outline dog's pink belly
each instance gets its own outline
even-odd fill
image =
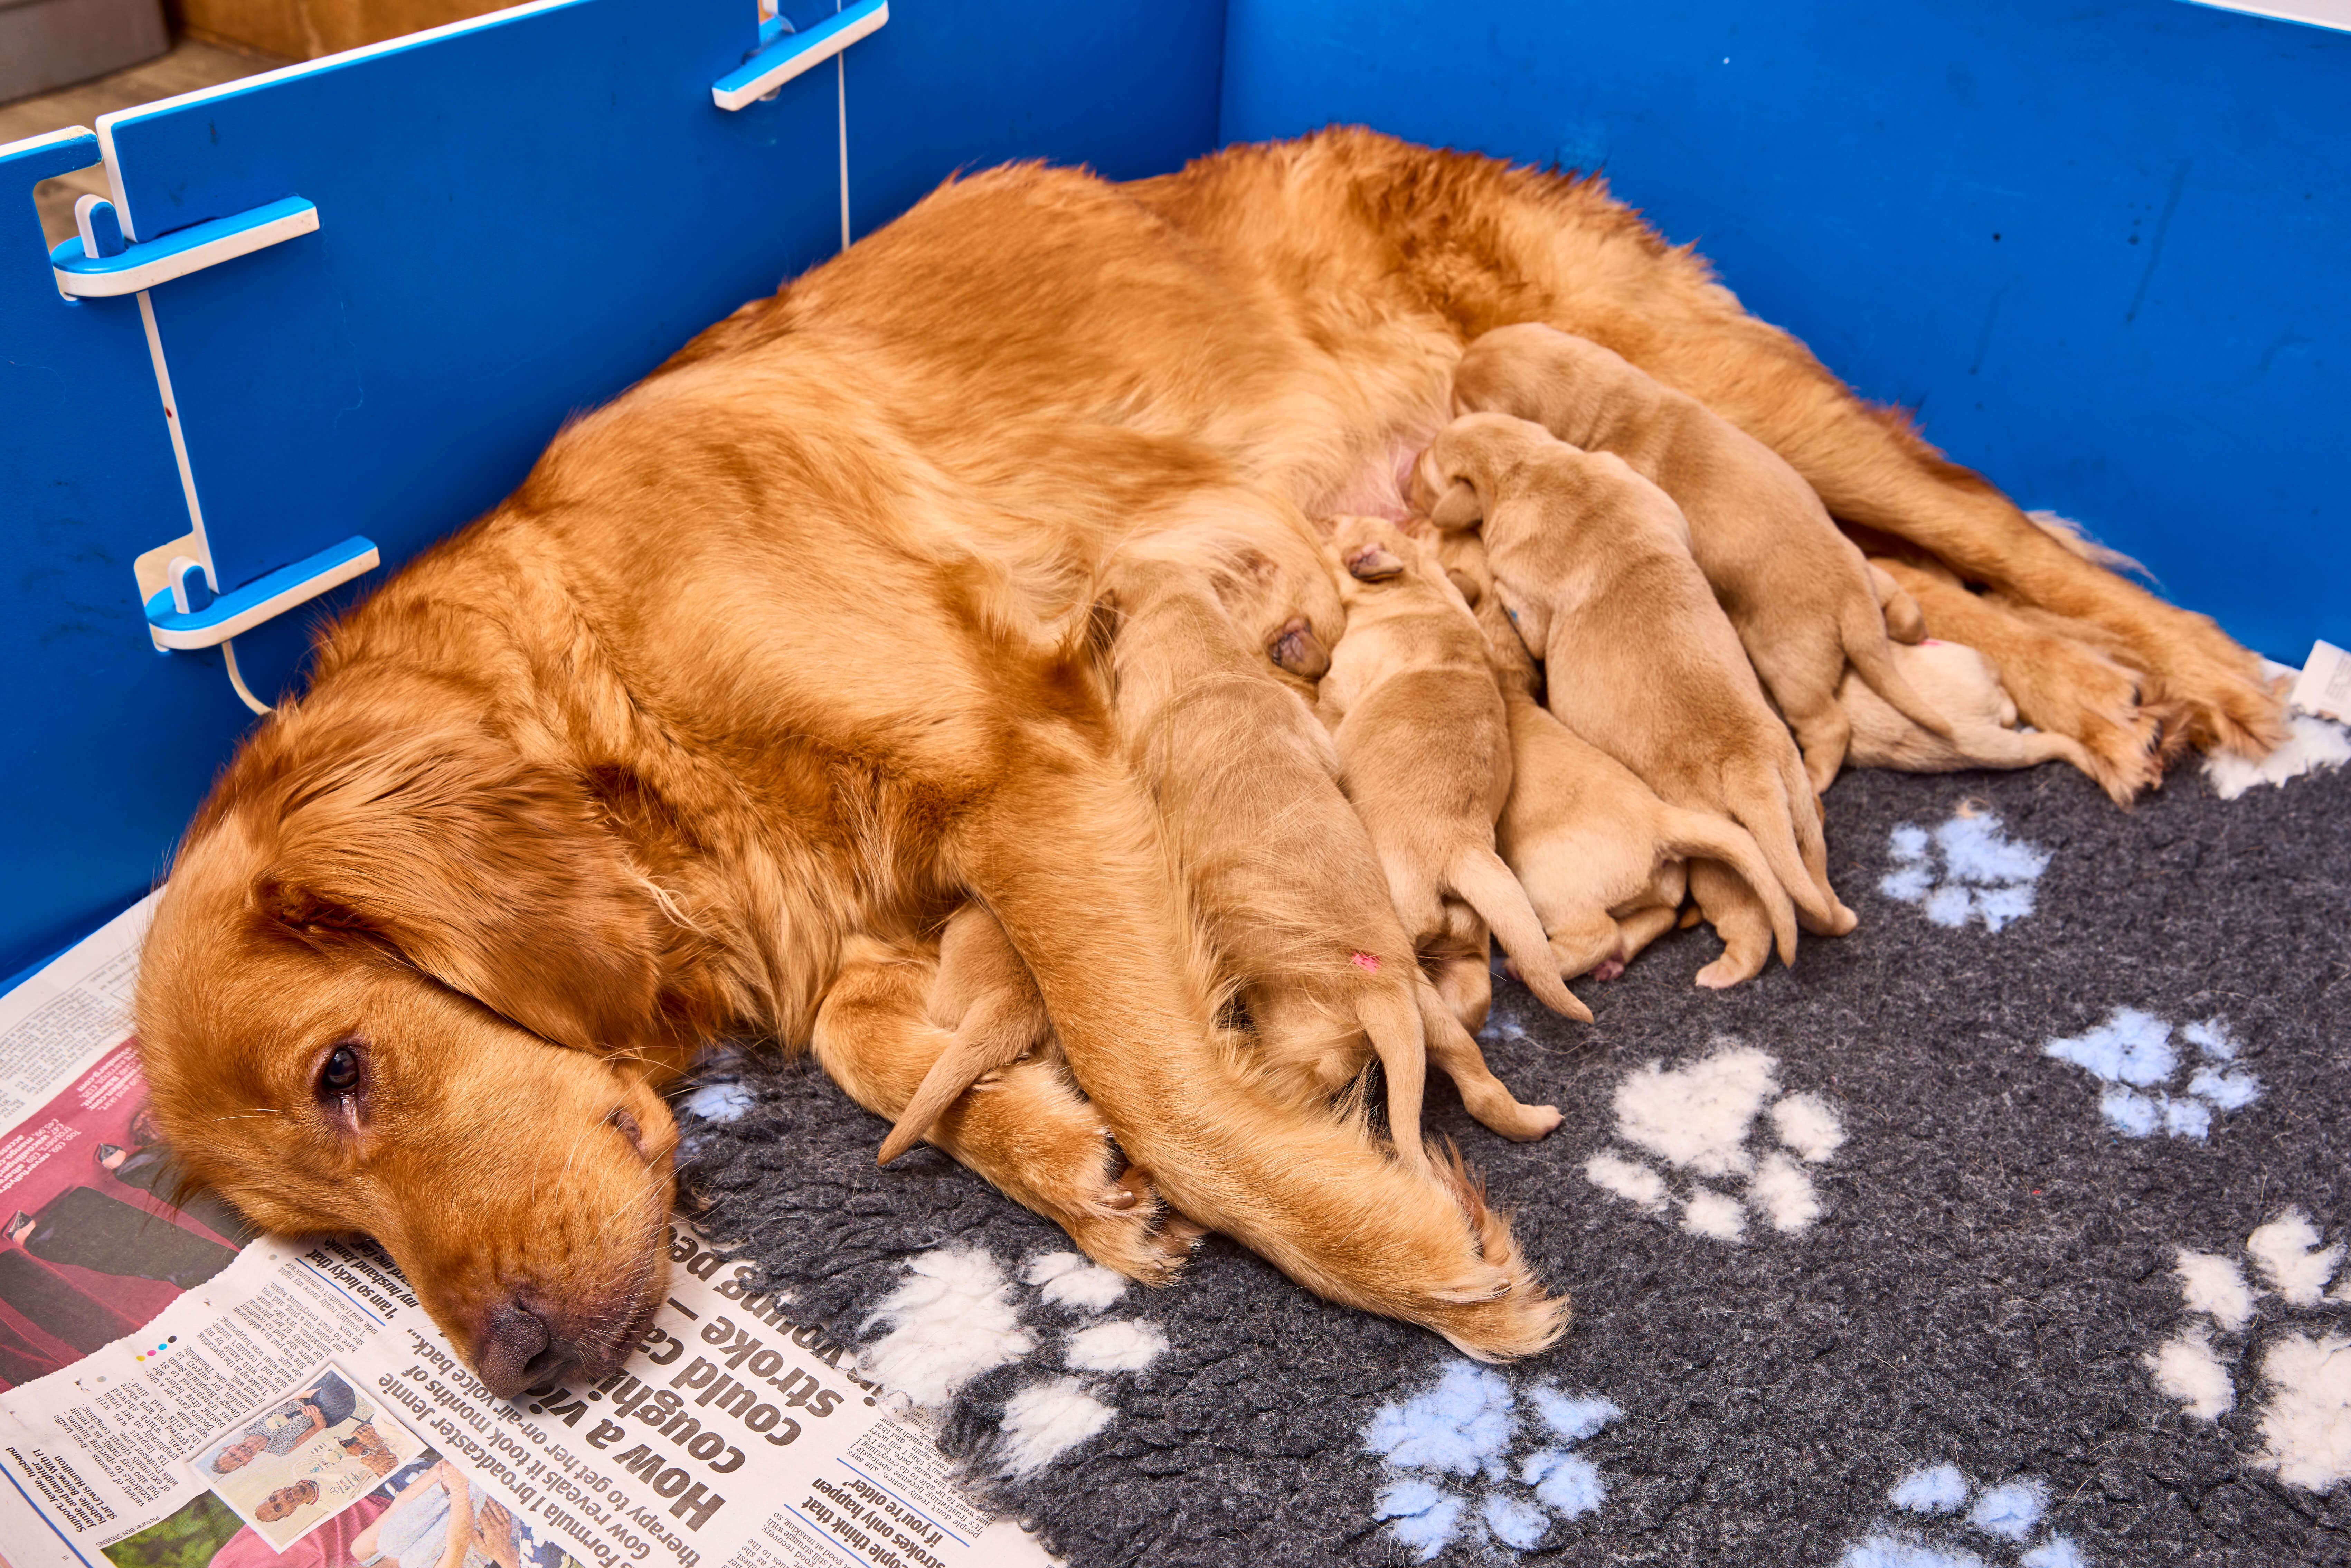
[[[1351,472],[1343,482],[1308,502],[1306,509],[1315,516],[1350,515],[1376,517],[1401,523],[1413,516],[1408,497],[1412,467],[1434,432],[1400,432]]]

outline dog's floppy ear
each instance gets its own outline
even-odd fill
[[[1352,577],[1361,581],[1373,582],[1393,580],[1405,571],[1405,563],[1383,545],[1375,541],[1361,547],[1349,554],[1343,563]]]
[[[262,920],[328,953],[367,947],[399,959],[549,1040],[585,1051],[628,1050],[656,1020],[659,909],[579,779],[525,761],[512,747],[478,734],[444,734],[379,744],[371,756],[329,778],[289,781],[273,861],[253,885],[253,904]]]

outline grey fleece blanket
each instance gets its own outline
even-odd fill
[[[2351,1209],[2346,883],[2351,877],[2351,773],[2317,773],[2225,801],[2191,768],[2127,815],[2067,769],[2005,775],[1846,775],[1829,794],[1833,877],[1862,926],[1725,994],[1690,983],[1718,946],[1704,930],[1668,936],[1611,984],[1579,983],[1597,1022],[1568,1024],[1499,979],[1489,1058],[1526,1101],[1556,1103],[1565,1121],[1545,1142],[1513,1146],[1478,1128],[1433,1074],[1429,1124],[1460,1140],[1546,1279],[1573,1295],[1574,1324],[1554,1351],[1506,1368],[1479,1367],[1426,1333],[1322,1303],[1228,1241],[1211,1239],[1174,1289],[1149,1292],[1081,1264],[1063,1236],[928,1148],[877,1171],[881,1127],[810,1067],[752,1055],[718,1063],[684,1100],[693,1176],[716,1233],[735,1239],[817,1318],[946,1410],[945,1439],[993,1496],[1077,1565],[1552,1562],[1886,1568],[2351,1563]]]

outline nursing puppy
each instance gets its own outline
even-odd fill
[[[1896,646],[1894,655],[1912,685],[1951,721],[1949,735],[1937,735],[1908,721],[1850,673],[1837,694],[1853,724],[1851,759],[1861,766],[1936,773],[1974,768],[2015,768],[2062,759],[2089,773],[2090,763],[2079,743],[2063,735],[2015,730],[2019,712],[1991,661],[1978,650],[1958,643],[1928,639],[1912,647]]]
[[[1811,929],[1840,936],[1856,923],[1828,885],[1818,803],[1785,727],[1770,709],[1736,634],[1687,549],[1687,529],[1671,498],[1613,454],[1584,452],[1552,438],[1541,425],[1501,414],[1466,414],[1441,431],[1415,470],[1415,497],[1448,526],[1465,527],[1483,514],[1482,536],[1498,594],[1527,648],[1544,663],[1550,711],[1570,728],[1620,760],[1667,802],[1730,817],[1748,831]],[[1716,884],[1718,904],[1731,897],[1732,878]]]
[[[1344,787],[1377,847],[1395,907],[1450,1003],[1447,982],[1489,985],[1485,933],[1467,931],[1459,915],[1474,911],[1515,962],[1521,979],[1548,1007],[1585,1022],[1592,1015],[1561,980],[1538,917],[1494,849],[1493,827],[1511,790],[1512,767],[1508,718],[1480,632],[1459,591],[1446,578],[1430,547],[1384,518],[1343,517],[1325,520],[1326,551],[1338,567],[1349,621],[1321,688],[1321,712],[1337,744]]]
[[[1050,1039],[1050,1021],[1032,977],[995,918],[977,904],[965,904],[949,918],[940,936],[936,974],[925,1007],[930,1023],[953,1032],[882,1144],[876,1163],[887,1165],[925,1136],[946,1108],[977,1079],[1008,1067]]]
[[[1877,587],[1860,549],[1839,531],[1810,485],[1784,459],[1694,398],[1661,384],[1605,347],[1532,322],[1498,329],[1471,342],[1456,372],[1453,398],[1456,413],[1488,411],[1532,420],[1573,446],[1615,454],[1673,497],[1687,520],[1690,553],[1724,608],[1763,685],[1796,734],[1813,791],[1825,790],[1844,760],[1850,728],[1836,690],[1848,661],[1887,704],[1929,733],[1945,734],[1948,723],[1907,681],[1892,658]]]
[[[1763,907],[1783,962],[1792,963],[1797,943],[1793,908],[1750,834],[1724,818],[1667,805],[1626,768],[1562,725],[1535,698],[1538,671],[1495,593],[1475,534],[1443,535],[1437,549],[1448,577],[1471,601],[1487,639],[1510,716],[1514,782],[1497,829],[1497,845],[1541,920],[1562,974],[1613,978],[1646,946],[1675,925],[1687,888],[1686,861],[1711,859],[1735,872]],[[1724,988],[1759,973],[1770,949],[1731,944],[1726,933],[1726,951],[1696,976],[1702,987]]]
[[[1146,542],[1112,566],[1105,600],[1117,616],[1111,653],[1120,724],[1132,760],[1159,802],[1172,845],[1221,971],[1234,980],[1258,1034],[1258,1059],[1285,1093],[1325,1097],[1361,1071],[1366,1035],[1386,1074],[1388,1119],[1400,1160],[1425,1166],[1419,1123],[1426,1054],[1455,1078],[1474,1114],[1508,1137],[1535,1138],[1557,1124],[1555,1109],[1521,1105],[1492,1079],[1473,1040],[1457,1030],[1428,1037],[1414,946],[1396,916],[1371,837],[1338,787],[1339,760],[1330,737],[1301,698],[1273,677],[1266,657],[1289,658],[1296,670],[1330,664],[1306,611],[1309,600],[1337,592],[1311,555],[1287,571],[1253,540],[1188,529]],[[1246,643],[1225,605],[1236,603],[1258,628]]]

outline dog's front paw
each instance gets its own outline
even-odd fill
[[[1206,1232],[1202,1228],[1166,1207],[1147,1174],[1129,1165],[1090,1192],[1081,1196],[1060,1218],[1078,1247],[1096,1263],[1144,1284],[1162,1285],[1174,1281]]]

